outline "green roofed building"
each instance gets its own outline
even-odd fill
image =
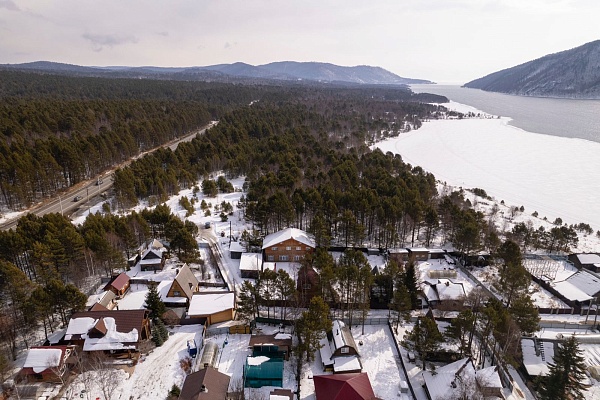
[[[284,363],[282,358],[278,357],[271,358],[264,356],[251,357],[247,357],[244,369],[244,387],[258,388],[266,386],[282,387],[283,381],[283,375]]]

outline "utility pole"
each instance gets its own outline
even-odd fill
[[[61,196],[59,195],[58,194],[60,207],[61,213],[62,216],[63,214],[63,210]]]

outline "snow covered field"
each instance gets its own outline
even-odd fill
[[[400,154],[405,161],[433,173],[437,179],[454,186],[462,186],[466,188],[481,188],[499,201],[504,199],[507,204],[525,207],[525,212],[529,214],[535,211],[552,221],[557,217],[570,224],[584,222],[590,224],[594,230],[600,230],[600,181],[594,176],[600,169],[600,143],[532,133],[508,125],[509,118],[494,119],[434,120],[423,124],[421,128],[373,145],[381,150]],[[464,112],[468,111],[481,112],[471,107],[451,102],[449,108]]]

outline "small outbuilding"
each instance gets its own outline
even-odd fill
[[[104,288],[105,291],[110,291],[114,293],[118,298],[122,298],[130,287],[130,277],[124,272],[118,275],[113,276],[106,286]]]
[[[179,400],[201,400],[226,399],[230,380],[229,376],[220,372],[212,366],[187,375],[179,395]]]
[[[208,326],[218,322],[233,320],[235,316],[235,293],[231,292],[201,292],[193,295],[189,305],[188,314],[189,318],[206,318]]]
[[[313,377],[315,389],[316,400],[377,400],[367,373],[349,373],[347,374],[323,375],[318,375]]]

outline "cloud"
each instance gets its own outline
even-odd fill
[[[12,11],[21,11],[19,7],[11,0],[0,0],[0,8],[3,8]]]
[[[112,48],[112,47],[128,43],[137,43],[138,39],[133,36],[107,35],[101,34],[94,34],[86,33],[81,36],[85,39],[91,42],[93,50],[97,52],[101,51],[105,48]]]

